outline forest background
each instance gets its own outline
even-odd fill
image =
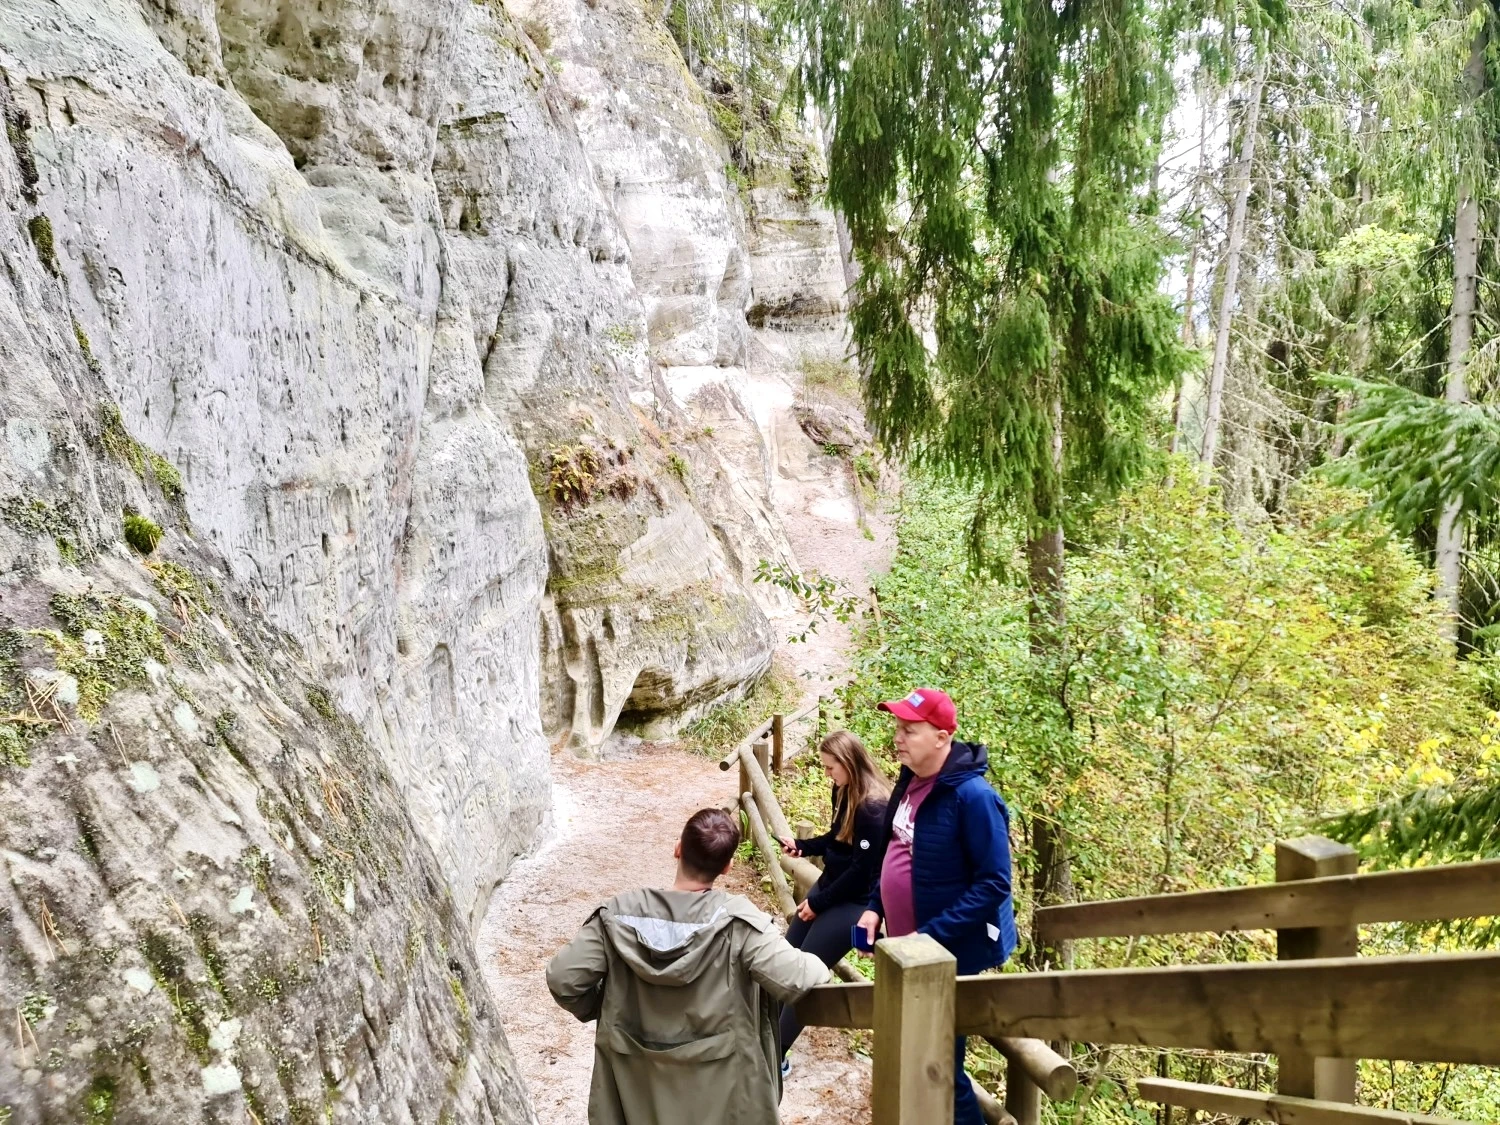
[[[1083,943],[1067,951],[1034,948],[1026,921],[1037,904],[1268,881],[1274,841],[1317,830],[1359,846],[1370,865],[1408,865],[1500,855],[1500,322],[1494,316],[1500,207],[1500,24],[1488,0],[1351,4],[1276,0],[762,0],[670,0],[664,12],[687,61],[710,94],[748,200],[789,114],[809,115],[825,151],[789,168],[794,183],[835,206],[851,285],[852,346],[847,371],[816,373],[824,392],[859,399],[877,440],[852,468],[865,481],[877,453],[902,470],[899,553],[858,618],[853,675],[833,716],[884,748],[890,734],[872,704],[921,684],[940,684],[958,700],[963,737],[989,744],[992,778],[1014,810],[1023,964],[1092,966],[1273,958],[1269,934]],[[1146,1073],[1272,1089],[1273,1059],[1080,1048],[1081,1095],[1047,1111],[1064,1121],[1154,1121],[1131,1097],[1131,1077]],[[1360,1101],[1415,1112],[1500,1121],[1500,1077],[1481,1069],[1363,1062]],[[1492,943],[1497,929],[1486,920],[1462,927],[1364,927],[1364,949],[1383,952]],[[865,591],[838,592],[816,575],[771,575],[823,612],[850,613]],[[819,818],[827,784],[810,755],[783,793],[791,807]]]

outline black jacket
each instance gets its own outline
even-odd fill
[[[843,790],[835,787],[831,796],[832,818],[830,831],[814,838],[796,841],[803,855],[824,857],[824,872],[806,897],[812,910],[820,914],[834,906],[851,902],[863,904],[868,901],[879,873],[878,859],[887,803],[883,798],[869,798],[855,812],[853,843],[837,840],[836,827],[842,818]]]

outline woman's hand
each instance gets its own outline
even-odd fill
[[[778,841],[783,851],[790,856],[795,857],[800,857],[801,853],[799,848],[795,839],[791,838],[778,837]]]
[[[865,930],[868,936],[868,941],[872,948],[876,941],[882,917],[873,910],[866,910],[861,916],[857,924],[861,928]]]
[[[817,916],[817,912],[811,908],[808,902],[804,899],[797,907],[796,911],[797,917],[806,922],[812,922]]]

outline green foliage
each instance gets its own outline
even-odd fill
[[[157,590],[173,604],[182,603],[195,612],[205,614],[211,610],[206,591],[193,573],[186,567],[174,562],[159,560],[148,560],[145,565],[151,573]]]
[[[312,685],[306,691],[306,699],[317,715],[327,722],[336,722],[339,717],[330,693],[320,685]]]
[[[29,740],[21,727],[11,722],[0,722],[0,765],[24,769],[29,767],[31,763],[28,747]]]
[[[152,451],[147,451],[147,462],[151,475],[166,498],[173,501],[181,500],[184,494],[183,481],[179,470],[164,457]]]
[[[639,342],[639,335],[637,327],[629,322],[622,321],[610,324],[604,331],[604,335],[611,348],[620,354],[628,353],[634,350]]]
[[[800,700],[800,685],[794,676],[778,663],[773,663],[767,673],[758,680],[743,698],[720,705],[686,727],[683,733],[682,744],[691,751],[715,757],[721,757],[748,735],[751,730],[774,714],[790,712]]]
[[[18,1008],[19,1013],[33,1027],[42,1021],[45,1017],[47,1009],[51,1003],[51,997],[44,992],[33,992],[27,994]]]
[[[126,513],[123,517],[123,536],[126,542],[142,556],[150,556],[159,544],[163,534],[162,527],[147,518],[135,513]]]
[[[675,479],[686,488],[688,485],[691,474],[691,468],[687,460],[675,451],[667,455],[667,468]]]
[[[802,643],[817,630],[822,621],[831,616],[841,623],[846,623],[859,611],[860,603],[858,598],[850,594],[832,577],[815,572],[811,578],[783,564],[761,558],[757,565],[754,581],[774,586],[787,592],[798,600],[804,613],[810,618],[800,631],[793,631],[788,637],[788,643]]]
[[[1172,482],[1138,484],[1097,517],[1093,534],[1070,543],[1066,643],[1056,657],[1031,649],[1026,589],[969,570],[963,543],[971,496],[926,480],[908,481],[902,501],[897,555],[878,587],[882,618],[861,620],[850,684],[832,721],[854,729],[878,755],[890,745],[890,722],[873,705],[922,684],[942,687],[956,698],[961,737],[989,744],[993,781],[1012,807],[1016,862],[1034,878],[1029,838],[1039,811],[1060,819],[1073,851],[1078,898],[1097,899],[1271,881],[1274,841],[1305,833],[1329,818],[1432,785],[1494,786],[1497,726],[1482,667],[1455,659],[1442,638],[1424,564],[1384,529],[1348,520],[1363,498],[1313,483],[1290,495],[1281,526],[1239,523],[1216,508],[1186,462],[1172,466]],[[1223,934],[1077,943],[1078,968],[1275,958],[1270,934]],[[1117,1125],[1133,1120],[1120,1082],[1155,1068],[1155,1053],[1116,1050],[1085,1120]],[[1454,1069],[1443,1106],[1457,1117],[1493,1121],[1497,1089],[1476,1070]],[[1395,1076],[1395,1103],[1425,1113],[1436,1104],[1442,1068],[1403,1067]],[[1171,1059],[1172,1077],[1250,1087],[1254,1078],[1233,1060]],[[1433,947],[1430,934],[1397,935],[1382,951]],[[1015,883],[1024,947],[1032,881]],[[1392,1087],[1383,1062],[1367,1090]],[[1057,1120],[1079,1120],[1072,1106],[1060,1105]],[[1476,803],[1471,832],[1486,827]],[[801,788],[818,789],[810,765]],[[1016,535],[995,548],[1020,551]]]
[[[986,528],[999,520],[1031,531],[1059,526],[1071,501],[1097,500],[1123,487],[1143,465],[1147,424],[1160,393],[1189,362],[1177,339],[1176,315],[1160,288],[1168,245],[1154,218],[1155,197],[1147,187],[1173,91],[1170,67],[1177,9],[1135,0],[1052,7],[1013,0],[958,7],[940,0],[789,0],[789,18],[804,38],[800,87],[833,117],[828,197],[846,218],[861,271],[851,309],[852,334],[865,376],[866,414],[885,449],[976,488],[971,544],[977,556],[988,555]],[[918,327],[930,324],[937,347],[930,354]]]
[[[52,597],[49,610],[61,626],[61,631],[47,631],[41,634],[53,651],[58,670],[75,677],[79,687],[78,715],[88,722],[94,722],[117,687],[145,681],[147,661],[165,664],[168,659],[162,632],[153,618],[143,608],[114,595],[57,593]]]
[[[552,45],[552,36],[551,31],[547,24],[537,17],[532,17],[521,20],[521,25],[526,34],[540,51],[546,52]]]
[[[119,409],[115,404],[107,402],[100,406],[100,444],[105,452],[127,465],[144,482],[154,482],[169,501],[180,501],[183,496],[183,483],[180,472],[164,457],[141,444],[128,432]]]
[[[31,537],[45,536],[63,539],[74,534],[74,527],[65,501],[55,506],[39,498],[20,496],[13,496],[0,501],[0,519],[18,531]]]
[[[27,228],[33,242],[39,260],[47,271],[55,277],[61,275],[57,261],[53,229],[49,219],[44,215],[36,215],[28,221]]]
[[[813,353],[804,353],[799,357],[798,368],[803,378],[803,391],[811,399],[825,394],[851,401],[857,401],[860,393],[858,377],[851,365],[843,359],[835,359]]]
[[[115,1119],[116,1091],[116,1083],[113,1077],[101,1074],[94,1079],[83,1099],[84,1121],[89,1125],[112,1125]]]
[[[1270,845],[1330,815],[1411,789],[1410,760],[1424,746],[1447,746],[1453,773],[1472,772],[1489,717],[1478,669],[1452,658],[1441,639],[1422,563],[1384,534],[1327,522],[1357,505],[1357,498],[1314,486],[1299,493],[1283,528],[1244,527],[1215,510],[1184,464],[1171,485],[1147,484],[1125,494],[1089,540],[1077,543],[1067,589],[1069,620],[1064,651],[1053,660],[1030,651],[1025,590],[967,572],[961,538],[969,497],[927,484],[912,485],[903,507],[898,556],[878,587],[883,621],[864,621],[845,707],[848,723],[877,746],[888,742],[888,725],[873,704],[923,683],[945,688],[958,702],[961,735],[988,743],[996,781],[1026,824],[1038,809],[1057,810],[1073,843],[1081,898],[1099,898],[1243,883],[1270,878]],[[1219,956],[1244,953],[1249,937],[1217,938]]]
[[[1340,429],[1352,442],[1351,456],[1332,462],[1326,471],[1334,482],[1370,491],[1373,512],[1407,536],[1435,521],[1447,504],[1456,503],[1465,517],[1481,524],[1500,519],[1500,407],[1432,399],[1398,386],[1343,379],[1335,382],[1355,400]]]
[[[1387,866],[1456,862],[1500,857],[1500,712],[1493,714],[1473,751],[1458,753],[1443,740],[1434,739],[1417,746],[1400,794],[1363,810],[1351,812],[1325,822],[1319,830],[1356,847],[1367,857]]]
[[[76,341],[90,371],[97,374],[101,371],[101,366],[92,351],[90,340],[81,323],[75,318],[72,323]]]
[[[588,502],[603,468],[598,452],[589,445],[580,444],[561,447],[548,453],[544,461],[544,466],[547,472],[547,492],[554,503],[564,508]]]
[[[816,177],[806,166],[806,154],[794,145],[794,107],[783,97],[786,70],[778,31],[749,0],[730,6],[715,0],[673,0],[666,12],[666,23],[686,63],[703,90],[709,115],[732,157],[724,172],[731,183],[744,192],[769,164],[787,163],[787,177],[793,190],[805,190]]]

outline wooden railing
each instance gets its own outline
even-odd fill
[[[1264,1053],[1278,1056],[1277,1095],[1153,1079],[1137,1082],[1141,1097],[1165,1106],[1301,1125],[1356,1125],[1361,1122],[1437,1122],[1441,1119],[1353,1105],[1355,1059],[1370,1058],[1500,1066],[1500,952],[1359,958],[1356,953],[1360,922],[1443,920],[1500,915],[1500,861],[1356,876],[1351,852],[1328,840],[1306,838],[1278,845],[1277,885],[1052,907],[1037,913],[1044,940],[1258,929],[1276,930],[1279,961],[957,977],[951,955],[925,936],[889,939],[877,944],[875,984],[822,985],[797,1006],[804,1024],[875,1030],[874,1125],[940,1125],[951,1121],[952,1035]],[[1007,1108],[1021,1125],[1036,1122],[1037,1094],[1046,1087],[1031,1070],[1011,1065],[1007,1078]],[[1048,1096],[1071,1096],[1066,1085]]]
[[[790,716],[774,715],[749,735],[720,761],[722,771],[739,767],[737,800],[729,806],[743,812],[753,842],[765,859],[772,892],[780,910],[789,918],[822,872],[813,862],[785,855],[772,836],[796,837],[776,798],[770,779],[784,766],[786,729],[821,708],[821,700]],[[876,992],[855,967],[842,960],[834,966],[837,976],[855,988],[852,992],[819,990],[810,1010],[817,1016],[806,1023],[853,1028],[885,1027],[876,1037],[874,1105],[908,1095],[881,1090],[881,1081],[895,1072],[893,1060],[903,1058],[913,1048],[901,1044],[927,1044],[933,1039],[932,1012],[916,1007],[909,1012],[916,1022],[906,1023],[907,1009],[897,1002],[886,1021],[876,1024]],[[999,1033],[986,1037],[1006,1061],[1006,1105],[977,1083],[973,1084],[987,1125],[1038,1125],[1041,1093],[1058,1101],[1071,1098],[1077,1083],[1076,1069],[1041,1040]],[[946,1085],[947,1112],[951,1121],[953,1070],[953,1013],[937,1014],[937,1041],[947,1042]],[[881,941],[876,963],[899,947]],[[934,1122],[938,1119],[919,1116],[875,1120]],[[940,954],[935,963],[941,976],[943,959],[953,958],[933,942]],[[919,996],[923,991],[916,974],[909,983]],[[954,978],[951,964],[946,977]]]

